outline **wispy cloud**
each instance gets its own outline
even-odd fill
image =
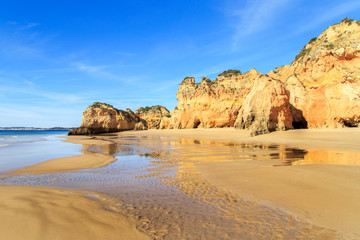
[[[35,84],[32,82],[28,80],[24,80],[24,83],[30,86],[34,86]]]
[[[24,30],[31,29],[40,25],[39,23],[35,23],[31,22],[33,23],[28,23],[22,27],[21,26],[21,30]]]
[[[86,64],[82,62],[75,62],[70,64],[74,69],[75,70],[86,73],[93,76],[104,79],[104,80],[108,80],[129,84],[133,84],[137,81],[138,81],[142,80],[140,76],[136,76],[134,75],[130,77],[124,77],[120,75],[114,73],[110,71],[110,68],[116,66],[117,69],[123,68],[126,66],[124,65],[118,64],[113,66],[107,65],[92,65]]]
[[[71,64],[76,70],[83,72],[90,73],[88,74],[98,73],[102,74],[107,73],[103,70],[107,68],[108,67],[101,65],[91,65],[85,64],[81,62],[76,62]]]
[[[275,19],[279,16],[279,12],[287,8],[293,0],[247,0],[244,6],[244,1],[237,1],[238,5],[233,9],[228,11],[228,12],[235,23],[235,33],[233,37],[233,45],[236,46],[241,39],[248,36],[259,32],[267,28],[275,23]]]
[[[39,100],[50,100],[55,101],[61,103],[70,103],[89,102],[88,98],[84,96],[80,96],[79,94],[71,94],[54,92],[46,91],[39,90],[35,88],[30,84],[31,86],[25,88],[17,87],[8,87],[10,86],[4,87],[5,86],[0,87],[0,91],[4,92],[8,95],[12,95],[13,96],[17,94],[19,94],[23,97],[20,99],[22,99],[27,95],[31,95],[39,97],[38,101]]]
[[[360,11],[360,1],[357,0],[353,1],[340,1],[335,5],[330,6],[329,8],[324,11],[317,12],[315,16],[311,16],[311,21],[305,21],[309,24],[305,24],[297,28],[296,29],[289,37],[293,37],[298,35],[303,34],[303,33],[316,28],[327,22],[332,21],[334,21],[340,17],[340,18],[344,18],[346,17],[348,13],[355,11]],[[331,23],[334,24],[335,22]]]

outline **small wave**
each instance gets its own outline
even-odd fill
[[[4,147],[10,145],[8,144],[0,144],[0,147]]]

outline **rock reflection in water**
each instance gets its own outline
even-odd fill
[[[108,194],[116,200],[110,204],[118,206],[125,214],[138,220],[138,227],[144,230],[157,239],[309,239],[333,239],[337,237],[336,233],[330,230],[301,221],[286,213],[255,202],[248,201],[224,189],[214,186],[201,175],[196,169],[196,163],[200,161],[239,161],[277,159],[281,160],[282,165],[292,165],[311,158],[311,152],[304,150],[271,144],[230,143],[198,140],[151,137],[138,137],[132,136],[118,139],[112,138],[115,144],[110,144],[99,147],[92,147],[90,151],[95,151],[116,156],[118,160],[110,165],[99,169],[84,170],[71,173],[50,174],[27,176],[15,176],[0,180],[0,184],[49,186],[96,191]],[[155,152],[148,149],[158,149]]]

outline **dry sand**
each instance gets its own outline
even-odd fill
[[[287,212],[304,221],[308,221],[316,225],[336,230],[348,237],[360,238],[360,166],[348,165],[312,164],[281,167],[273,167],[279,160],[237,161],[216,161],[216,157],[208,161],[209,155],[204,150],[204,157],[197,156],[188,162],[194,165],[202,176],[215,186],[229,191],[241,198],[259,202]],[[19,239],[25,236],[29,239],[41,236],[45,239],[50,238],[56,233],[63,238],[88,239],[114,239],[110,235],[103,238],[101,234],[116,234],[111,229],[113,223],[120,222],[124,227],[115,227],[123,234],[135,234],[134,226],[123,216],[116,214],[121,220],[113,219],[106,214],[113,214],[100,208],[98,202],[87,199],[81,194],[71,191],[46,188],[26,187],[6,187],[0,186],[1,223],[0,233],[15,234]],[[283,132],[277,132],[251,138],[248,131],[241,131],[229,129],[197,129],[130,131],[118,133],[119,136],[167,136],[175,138],[222,141],[227,142],[283,144],[308,150],[310,151],[305,157],[306,163],[333,163],[337,164],[354,163],[360,151],[360,129],[342,129],[298,130]],[[112,162],[113,158],[97,153],[85,154],[78,156],[51,160],[29,167],[12,172],[9,174],[32,174],[69,171],[102,166]],[[81,143],[86,147],[96,145],[105,145],[110,142],[90,138],[76,136],[70,140],[77,143]],[[74,237],[66,235],[74,227]],[[138,235],[124,235],[124,239],[130,239]],[[208,152],[215,156],[210,145]],[[191,152],[183,156],[191,159]],[[311,149],[321,149],[313,153]],[[95,219],[99,214],[100,220]],[[139,238],[145,238],[142,234]]]
[[[353,163],[353,157],[359,159],[360,149],[360,128],[334,129],[298,130],[283,132],[276,132],[255,137],[249,137],[249,132],[230,129],[196,129],[174,130],[154,130],[119,133],[123,135],[168,136],[183,138],[202,139],[224,141],[281,144],[286,144],[293,147],[303,148],[307,150],[318,149],[318,152],[310,152],[305,156],[305,160],[312,159],[306,163],[330,163],[336,165],[324,164],[312,164],[281,167],[273,167],[280,160],[255,161],[208,161],[206,155],[202,158],[198,156],[194,161],[199,172],[210,182],[217,186],[228,190],[246,199],[263,203],[290,213],[299,218],[324,227],[333,229],[348,236],[360,238],[360,166],[352,165],[342,165],[347,158],[349,164]],[[191,158],[191,152],[186,157]]]
[[[136,229],[135,224],[131,220],[120,214],[114,211],[105,210],[99,200],[102,195],[95,195],[91,192],[35,187],[7,186],[0,185],[0,239],[19,240],[26,239],[30,240],[53,239],[76,239],[80,240],[97,239],[151,239]]]

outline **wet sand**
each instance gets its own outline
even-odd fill
[[[332,129],[304,129],[284,131],[279,131],[253,137],[250,136],[251,131],[243,130],[236,130],[232,128],[222,128],[204,129],[198,128],[200,129],[169,129],[157,130],[153,129],[144,131],[130,131],[118,133],[119,136],[125,135],[140,136],[157,136],[162,137],[166,136],[170,137],[196,139],[201,140],[212,140],[230,142],[238,142],[261,143],[284,144],[295,147],[304,148],[319,148],[338,149],[360,151],[360,128]]]
[[[115,158],[105,154],[93,152],[88,149],[93,146],[107,145],[112,143],[108,141],[96,140],[91,137],[81,136],[77,136],[75,137],[67,137],[65,141],[68,142],[78,144],[82,144],[83,151],[82,155],[78,155],[69,157],[53,159],[20,169],[16,170],[6,173],[6,175],[44,174],[48,173],[69,172],[78,170],[85,169],[97,168],[105,166],[117,160]]]
[[[132,132],[131,135],[169,136],[194,139],[198,141],[202,139],[221,141],[281,144],[311,150],[298,162],[294,162],[293,166],[281,167],[273,167],[280,163],[276,160],[242,161],[232,161],[230,155],[226,161],[212,157],[218,154],[211,149],[202,149],[203,154],[199,154],[198,150],[193,151],[189,149],[183,153],[192,161],[202,176],[214,185],[227,190],[243,198],[277,208],[289,213],[297,218],[308,221],[316,225],[335,230],[350,236],[360,237],[360,161],[359,157],[360,145],[360,129],[343,129],[299,130],[284,132],[277,132],[252,138],[248,136],[248,132],[229,129],[189,129],[184,130],[153,130],[141,132]]]
[[[93,239],[150,239],[150,237],[136,229],[136,223],[132,220],[126,217],[123,213],[119,213],[114,204],[111,204],[106,197],[94,192],[74,191],[52,188],[25,186],[27,187],[0,185],[0,226],[1,238],[8,239]],[[50,173],[69,172],[85,169],[97,168],[105,166],[115,161],[115,157],[102,153],[97,153],[89,150],[90,147],[112,144],[108,141],[95,140],[90,137],[76,136],[78,137],[69,137],[64,141],[82,145],[82,155],[68,157],[49,160],[27,167],[6,173],[5,176],[44,174]]]
[[[41,239],[102,239],[150,239],[148,236],[142,233],[135,228],[135,223],[126,217],[116,212],[116,209],[108,210],[104,209],[104,204],[100,203],[102,196],[99,194],[89,192],[39,187],[8,186],[0,185],[0,233],[1,239],[21,240],[24,239],[34,240]]]
[[[123,212],[141,229],[156,239],[355,239],[360,239],[360,190],[360,129],[314,130],[300,130],[274,133],[251,138],[248,131],[240,131],[232,129],[185,129],[181,130],[163,130],[131,131],[87,137],[74,137],[70,140],[83,144],[84,149],[103,143],[102,148],[92,148],[91,154],[102,154],[119,158],[116,162],[101,168],[59,174],[55,173],[39,175],[11,176],[7,179],[2,179],[5,184],[20,185],[50,186],[93,191],[105,193],[119,203]],[[62,165],[66,165],[66,161],[59,161],[55,171]],[[151,149],[150,153],[142,149]],[[86,164],[80,168],[86,168]]]

